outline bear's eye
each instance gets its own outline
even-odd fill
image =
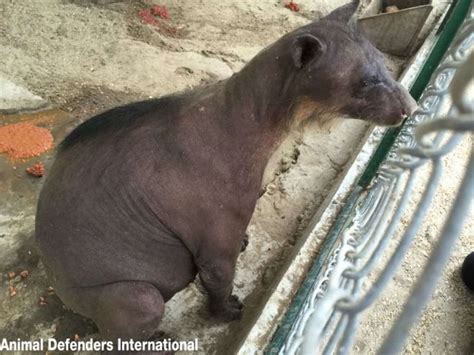
[[[360,83],[361,87],[366,87],[376,85],[380,83],[380,80],[375,76],[370,76],[372,77],[367,77],[362,79]]]

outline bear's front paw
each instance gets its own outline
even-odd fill
[[[226,302],[218,304],[210,304],[210,310],[211,316],[219,321],[225,322],[229,322],[240,319],[242,316],[242,311],[243,305],[240,301],[237,296],[231,295]]]

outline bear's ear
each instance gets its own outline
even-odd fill
[[[304,67],[309,63],[316,59],[321,57],[325,51],[326,46],[323,42],[316,37],[312,35],[308,34],[304,34],[295,38],[292,48],[292,57],[294,64],[296,68],[300,69]]]
[[[352,22],[351,19],[352,17],[355,13],[358,8],[359,4],[359,0],[353,0],[352,2],[337,8],[327,15],[324,19],[346,23]]]

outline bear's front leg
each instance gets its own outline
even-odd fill
[[[232,294],[234,276],[237,258],[240,251],[241,243],[241,238],[225,238],[216,238],[206,245],[201,252],[197,261],[201,281],[208,294],[209,300],[209,309],[212,317],[225,322],[241,319],[242,305],[237,296]]]

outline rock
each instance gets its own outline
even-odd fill
[[[46,106],[47,102],[40,97],[32,93],[28,90],[4,78],[0,77],[0,113],[6,114],[29,110],[35,110],[40,108]]]

